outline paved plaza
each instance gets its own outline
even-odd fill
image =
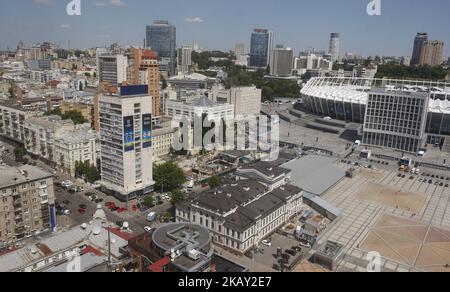
[[[431,183],[421,175],[413,175],[413,179],[408,175],[403,178],[398,176],[398,171],[363,169],[354,179],[346,178],[323,195],[324,199],[343,211],[342,216],[332,223],[319,239],[319,245],[328,240],[343,244],[346,250],[346,256],[339,266],[338,271],[367,271],[367,252],[376,251],[383,255],[382,271],[422,271],[437,270],[450,271],[444,266],[450,263],[450,188],[444,186],[446,180],[436,179],[437,184]],[[338,163],[340,167],[347,168],[344,164]]]

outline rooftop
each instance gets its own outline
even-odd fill
[[[291,179],[292,183],[305,191],[316,195],[320,195],[330,188],[345,177],[345,171],[338,168],[335,164],[335,159],[331,157],[312,155],[308,155],[298,159],[294,160],[287,163],[283,166],[288,169],[292,170]]]
[[[33,181],[49,178],[53,176],[52,174],[45,171],[39,168],[29,165],[25,165],[18,167],[0,166],[0,173],[1,171],[0,180],[0,188],[6,188],[11,186],[23,184],[28,182]]]

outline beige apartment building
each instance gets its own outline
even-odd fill
[[[2,175],[0,177],[0,245],[4,246],[15,243],[18,240],[31,236],[44,230],[56,227],[55,216],[50,214],[54,211],[54,205],[55,201],[53,183],[53,175],[33,166],[27,165],[19,167],[0,166],[0,171]]]

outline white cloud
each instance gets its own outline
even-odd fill
[[[61,28],[69,28],[72,26],[68,24],[62,24],[58,26]]]
[[[191,18],[186,18],[185,21],[191,23],[201,23],[205,21],[202,18],[198,17],[193,17]]]

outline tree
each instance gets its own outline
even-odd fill
[[[85,178],[86,178],[88,182],[93,183],[97,181],[101,178],[99,173],[96,167],[92,165],[90,165],[87,169],[85,173]]]
[[[171,200],[171,204],[174,205],[175,205],[184,201],[185,199],[184,193],[181,190],[177,189],[173,191],[172,190]]]
[[[175,164],[171,162],[168,162],[154,167],[154,174],[155,186],[157,190],[169,192],[180,188],[186,182],[186,178],[182,170]]]
[[[154,196],[146,196],[144,199],[143,203],[146,207],[150,208],[154,206],[155,201],[153,197]]]
[[[167,88],[168,86],[167,82],[163,75],[161,75],[162,87],[163,90]]]
[[[83,161],[77,161],[75,164],[75,176],[81,178],[81,177],[85,178],[88,182],[93,183],[99,180],[100,179],[100,175],[96,167],[92,165],[90,165],[89,161],[81,162]]]
[[[19,147],[17,147],[14,151],[16,161],[23,161],[24,157],[27,155],[27,151],[26,151],[25,147],[21,146]]]
[[[62,119],[65,120],[71,119],[75,125],[79,124],[83,124],[87,122],[87,121],[83,116],[81,112],[77,111],[68,111],[61,115]]]
[[[220,186],[222,183],[222,179],[220,177],[216,176],[214,176],[210,177],[207,181],[207,183],[211,189],[213,189]]]

